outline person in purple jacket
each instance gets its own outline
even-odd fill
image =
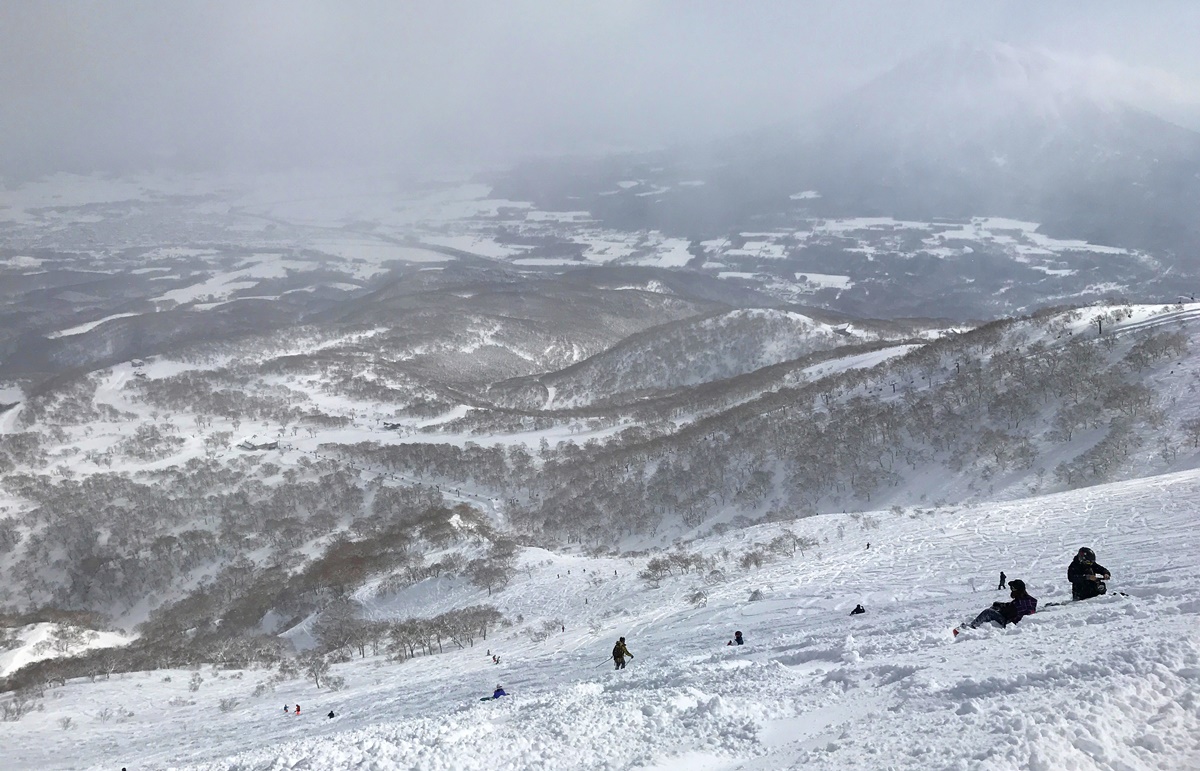
[[[1012,601],[1005,603],[994,602],[992,607],[983,611],[976,619],[968,625],[972,628],[976,628],[984,623],[993,622],[1003,627],[1010,623],[1016,623],[1025,616],[1033,614],[1036,610],[1038,600],[1029,595],[1022,580],[1017,579],[1008,582]]]

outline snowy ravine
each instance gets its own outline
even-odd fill
[[[262,672],[203,671],[199,691],[188,692],[189,671],[137,673],[94,683],[76,682],[46,692],[45,710],[0,726],[5,768],[311,769],[698,769],[1197,769],[1200,757],[1200,470],[1008,503],[814,518],[734,532],[689,547],[712,555],[726,548],[736,557],[750,542],[769,540],[784,528],[822,540],[820,547],[755,569],[727,570],[727,581],[708,585],[697,575],[668,577],[655,589],[634,578],[643,561],[525,552],[528,568],[490,600],[521,623],[467,649],[398,664],[371,657],[334,667],[348,685],[335,693],[298,679],[258,698],[250,695]],[[1108,597],[1046,608],[1006,630],[980,629],[953,638],[950,629],[1008,593],[995,591],[999,570],[1025,581],[1042,604],[1070,599],[1064,572],[1074,551],[1086,544],[1113,574]],[[621,634],[635,657],[625,671],[614,672],[606,657]],[[524,627],[560,617],[567,628],[533,643]],[[709,591],[707,606],[697,608],[684,599],[702,585]],[[104,706],[129,712],[122,720],[97,720]],[[414,609],[381,602],[372,612],[406,614]],[[512,696],[480,703],[501,682]],[[746,647],[726,647],[735,630],[745,633]],[[282,706],[298,702],[304,714],[284,716]],[[240,700],[230,711],[217,708],[223,697]],[[868,614],[847,616],[860,601]],[[485,650],[502,656],[494,666]]]

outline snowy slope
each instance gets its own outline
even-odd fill
[[[1192,471],[1003,504],[810,518],[787,525],[822,542],[816,548],[756,569],[737,567],[741,551],[780,534],[785,524],[764,525],[689,546],[721,561],[726,581],[678,575],[652,590],[634,577],[642,561],[526,552],[528,570],[490,600],[518,624],[469,649],[397,664],[370,658],[336,666],[348,687],[335,693],[296,679],[258,698],[250,695],[262,672],[202,672],[203,685],[190,693],[187,672],[151,672],[51,689],[43,711],[0,726],[7,768],[388,769],[859,769],[1186,769],[1200,767],[1200,577],[1195,512],[1200,502],[1200,472]],[[949,629],[1002,596],[993,583],[999,571],[1024,580],[1044,605],[1039,613],[1006,630],[976,630],[954,639]],[[1113,574],[1111,589],[1129,593],[1052,608],[1044,603],[1066,599],[1065,564],[1080,545],[1090,545]],[[487,600],[476,590],[446,579],[421,589],[458,605]],[[617,635],[625,635],[635,656],[626,672],[612,673],[605,659]],[[567,629],[534,643],[526,630],[560,618]],[[478,703],[499,681],[513,696],[499,702]],[[697,608],[685,599],[699,586],[708,589],[708,605]],[[746,648],[724,646],[735,629],[745,632]],[[282,716],[281,707],[299,701],[305,714]],[[99,719],[105,706],[122,709],[117,720]],[[860,601],[869,613],[851,619],[847,611]],[[484,649],[501,654],[501,665],[492,665]],[[217,702],[233,698],[239,703],[223,712]]]
[[[631,336],[611,348],[561,370],[501,383],[489,392],[489,396],[504,404],[555,410],[579,408],[600,403],[626,403],[663,390],[684,388],[738,376],[813,353],[853,344],[906,337],[905,332],[829,323],[798,313],[773,309],[742,309],[668,323]]]
[[[131,639],[128,635],[112,632],[98,632],[84,633],[77,642],[61,645],[57,650],[52,647],[55,632],[59,628],[58,624],[43,622],[29,625],[15,630],[13,647],[6,650],[0,649],[0,677],[6,676],[29,663],[56,656],[77,654],[87,649],[112,647],[127,644]]]

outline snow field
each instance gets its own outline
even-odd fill
[[[700,541],[693,548],[711,556],[729,551],[724,584],[693,575],[668,577],[654,590],[634,577],[642,562],[528,551],[510,587],[491,596],[455,578],[424,582],[381,603],[372,615],[411,613],[491,601],[519,624],[469,648],[398,664],[370,658],[336,666],[348,687],[336,693],[294,680],[259,698],[249,694],[265,671],[202,673],[205,682],[195,694],[187,691],[188,672],[138,673],[95,683],[75,682],[47,692],[46,711],[0,727],[11,768],[62,768],[331,769],[850,769],[1188,769],[1200,766],[1200,608],[1195,510],[1200,501],[1200,472],[1194,471],[1002,504],[816,517],[788,524],[794,532],[818,538],[820,546],[754,570],[736,567],[740,552],[783,531],[777,523]],[[1010,628],[969,630],[954,639],[949,630],[1005,594],[994,589],[999,569],[1026,582],[1041,602],[1039,613]],[[1069,597],[1064,568],[1079,545],[1090,545],[1113,574],[1109,590],[1129,593],[1047,608]],[[621,634],[635,656],[626,671],[611,672],[608,653]],[[133,715],[116,723],[87,719],[105,705],[119,705]],[[567,628],[536,643],[527,631],[558,617]],[[698,587],[707,587],[708,605],[696,608],[685,598]],[[498,682],[512,697],[480,703]],[[305,714],[283,717],[282,704],[300,701]],[[725,647],[735,629],[745,632],[746,647]],[[62,731],[57,721],[74,714],[79,727]],[[216,708],[223,697],[240,700],[229,713]],[[846,615],[860,601],[869,611],[863,617]],[[493,666],[484,651],[500,653],[503,663]]]
[[[29,663],[59,655],[48,648],[39,649],[38,645],[44,643],[48,646],[52,640],[53,634],[59,625],[45,622],[34,624],[15,630],[15,637],[19,644],[7,650],[0,649],[0,677],[4,677]],[[112,632],[96,632],[89,639],[70,646],[69,652],[73,655],[88,649],[123,646],[133,639],[126,635]]]

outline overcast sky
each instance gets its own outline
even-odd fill
[[[1200,56],[1196,48],[1200,3],[1191,0],[1011,2],[917,0],[861,2],[702,2],[698,0],[495,2],[309,0],[80,1],[0,0],[0,172],[86,171],[175,164],[206,168],[497,163],[530,153],[658,146],[801,120],[832,96],[857,86],[915,52],[943,40],[992,40],[1056,51],[1085,63],[1100,77],[1179,122],[1200,124]]]

